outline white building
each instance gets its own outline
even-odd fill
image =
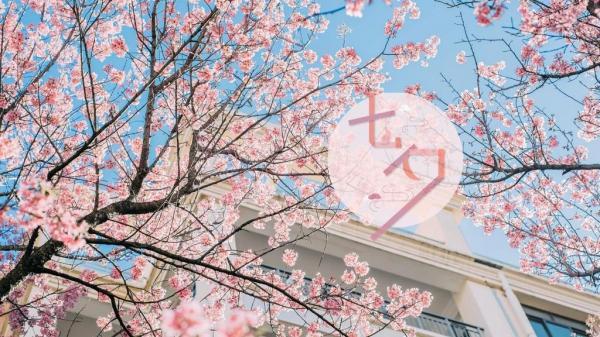
[[[430,291],[435,298],[431,306],[420,318],[410,320],[409,324],[417,329],[419,336],[438,337],[585,337],[585,319],[590,313],[600,313],[600,297],[591,293],[579,292],[568,286],[550,284],[544,279],[523,273],[513,267],[500,265],[472,255],[457,225],[461,218],[457,205],[449,205],[432,220],[419,226],[416,234],[394,231],[390,231],[376,241],[369,239],[374,229],[355,222],[339,226],[328,227],[327,234],[312,235],[309,239],[302,240],[294,247],[300,255],[296,267],[305,270],[307,276],[320,272],[324,277],[340,275],[344,269],[342,258],[346,253],[353,251],[370,264],[372,275],[377,278],[381,290],[393,283]],[[110,307],[91,298],[82,301],[69,315],[69,319],[58,323],[61,330],[61,336],[85,337],[98,335],[95,318],[109,312]],[[252,229],[235,236],[236,249],[255,249],[266,248],[268,233]],[[264,258],[264,267],[274,269],[285,277],[286,271],[281,261],[281,251]],[[144,287],[144,282],[151,282],[162,276],[155,270],[149,270],[138,286]],[[5,318],[0,318],[0,336],[11,336]],[[386,329],[379,336],[402,336],[403,334]],[[249,207],[243,211],[241,221],[255,211]],[[291,314],[281,319],[293,323],[298,319]],[[27,335],[36,336],[35,331],[29,331]]]

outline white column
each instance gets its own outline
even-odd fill
[[[454,298],[462,319],[464,322],[474,324],[484,328],[486,337],[522,337],[528,335],[519,324],[515,324],[518,319],[515,315],[506,297],[500,289],[496,289],[470,280],[466,280],[460,292],[454,294]]]
[[[515,294],[512,289],[508,280],[502,271],[499,271],[499,276],[507,299],[512,311],[516,315],[516,320],[522,329],[526,334],[525,336],[530,337],[537,337],[528,319],[524,310]]]

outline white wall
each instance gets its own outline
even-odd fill
[[[100,334],[100,330],[96,324],[96,318],[92,318],[87,316],[81,315],[76,316],[76,313],[69,313],[65,319],[58,321],[58,328],[60,332],[60,337],[80,337],[107,336],[111,336],[116,331],[112,331],[112,333],[106,333]]]
[[[419,280],[412,279],[401,276],[401,270],[395,270],[393,258],[385,256],[383,260],[373,261],[372,256],[365,258],[371,265],[370,275],[377,279],[379,291],[385,294],[386,287],[394,283],[398,284],[405,288],[416,288],[429,291],[434,295],[434,301],[431,307],[426,311],[452,318],[457,318],[458,311],[453,302],[452,292],[437,287],[427,283],[426,278]],[[342,259],[335,255],[340,248],[331,237],[329,243],[323,247],[322,242],[308,242],[312,249],[298,245],[293,247],[299,255],[295,269],[300,269],[306,272],[306,277],[312,278],[318,271],[326,280],[332,277],[339,279],[344,270],[344,264]],[[256,233],[244,232],[236,236],[236,245],[239,250],[252,249],[256,251],[267,248],[267,237]],[[284,248],[280,248],[264,256],[264,264],[286,270],[293,269],[282,264],[281,257]],[[345,252],[360,251],[362,247],[355,246],[354,249],[348,248]],[[383,263],[389,266],[384,271],[379,267]],[[362,254],[361,259],[368,254]]]

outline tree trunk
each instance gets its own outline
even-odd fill
[[[19,283],[29,275],[33,273],[51,259],[62,246],[62,242],[51,240],[36,248],[27,256],[24,255],[19,261],[15,267],[0,280],[0,303],[3,303],[2,299],[9,294],[11,288]]]

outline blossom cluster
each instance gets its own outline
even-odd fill
[[[227,337],[246,337],[251,336],[251,327],[256,328],[260,324],[256,313],[240,309],[235,309],[230,312],[227,317],[223,317],[216,323],[216,327],[211,327],[211,317],[205,313],[201,305],[196,301],[188,301],[180,303],[175,310],[168,309],[163,312],[162,317],[162,330],[165,336],[180,337],[206,337],[210,336]]]
[[[494,21],[498,20],[502,15],[505,10],[506,6],[507,0],[483,0],[475,5],[474,12],[477,22],[481,25],[485,26],[490,25]]]
[[[417,43],[411,42],[394,46],[390,49],[394,55],[393,66],[397,69],[401,69],[408,65],[411,62],[416,62],[420,60],[423,55],[426,59],[421,61],[421,66],[427,66],[427,59],[431,59],[437,55],[438,47],[440,43],[440,38],[434,35],[422,42]]]
[[[42,180],[31,179],[27,181],[22,182],[18,194],[19,197],[22,201],[16,215],[9,212],[0,213],[3,217],[5,223],[13,223],[20,226],[28,231],[32,231],[36,228],[43,228],[52,238],[62,242],[71,250],[77,249],[83,246],[85,242],[84,239],[87,228],[87,223],[78,221],[80,212],[77,207],[83,203],[78,202],[79,197],[83,197],[82,193],[78,197],[71,191],[54,189],[52,185]]]
[[[326,329],[367,334],[377,328],[371,317],[383,319],[384,296],[378,293],[366,261],[356,262],[333,283],[316,274],[307,289],[303,270],[293,269],[291,281],[260,268],[265,252],[234,249],[235,236],[250,228],[267,233],[266,251],[278,251],[282,265],[293,268],[302,260],[292,247],[297,240],[293,230],[299,226],[308,235],[325,231],[328,225],[348,222],[349,216],[332,189],[326,168],[326,140],[340,114],[369,93],[379,90],[388,77],[383,72],[385,54],[369,59],[361,56],[354,47],[343,45],[321,54],[311,49],[311,40],[328,29],[329,21],[313,1],[190,1],[189,6],[178,6],[172,0],[157,3],[117,1],[97,5],[48,1],[13,2],[0,8],[7,45],[0,51],[2,79],[0,98],[0,159],[2,172],[0,229],[15,250],[0,254],[0,281],[10,274],[10,288],[0,295],[12,298],[12,331],[42,328],[47,336],[57,336],[56,319],[85,295],[109,304],[113,311],[104,313],[95,322],[102,331],[120,331],[128,335],[152,334],[162,329],[165,335],[200,335],[215,331],[226,337],[245,337],[251,327],[264,321],[283,334],[298,335],[298,327],[287,327],[279,322],[280,314],[292,310],[307,316],[325,309],[329,314],[303,326],[314,337]],[[405,329],[404,318],[421,312],[430,302],[429,294],[404,289],[390,298],[388,313],[396,328]],[[397,66],[435,56],[440,39],[433,37],[425,42],[396,46],[392,51]],[[389,30],[400,30],[405,14],[415,20],[420,14],[414,2],[403,1],[391,15]],[[243,310],[225,319],[227,309],[244,307],[243,296],[249,296],[266,305],[251,313],[262,319],[256,322]],[[41,319],[19,303],[28,303],[27,286],[41,289],[39,306],[47,311]],[[365,1],[347,1],[348,14],[358,15],[365,6]],[[198,302],[197,281],[207,283],[211,293]],[[359,302],[353,301],[351,287],[365,290]],[[167,271],[159,283],[150,269]],[[14,268],[19,262],[32,265],[29,271]]]

